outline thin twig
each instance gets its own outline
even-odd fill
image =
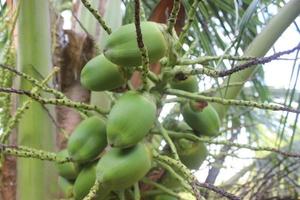
[[[209,62],[213,61],[217,61],[221,58],[225,60],[243,61],[247,61],[257,59],[256,57],[250,56],[237,56],[225,54],[226,55],[216,56],[202,56],[192,60],[190,59],[185,58],[179,59],[178,60],[177,64],[180,65],[184,65],[201,64],[206,64]]]
[[[27,74],[17,70],[13,67],[8,65],[0,64],[0,68],[11,71],[11,72],[16,74],[25,79],[38,88],[44,91],[52,94],[57,98],[61,99],[65,99],[67,101],[71,101],[70,99],[61,92],[52,88],[51,87],[46,84],[48,83],[43,83],[40,81],[31,76],[27,75]],[[79,109],[79,113],[83,116],[86,116],[86,114],[83,110]],[[56,67],[55,67],[56,71],[60,69]]]
[[[137,181],[134,185],[134,200],[140,200],[141,198],[141,197],[140,191],[139,184]]]
[[[191,75],[204,74],[215,78],[228,76],[239,71],[241,71],[253,66],[260,64],[265,64],[277,59],[283,55],[286,55],[294,52],[300,49],[300,42],[297,46],[289,50],[284,51],[276,53],[270,56],[258,58],[256,57],[243,57],[227,55],[219,56],[206,56],[198,58],[199,59],[191,60],[185,59],[178,62],[178,64],[182,65],[199,64],[206,64],[210,61],[213,61],[218,60],[222,57],[224,59],[240,61],[244,61],[247,60],[249,61],[242,64],[237,65],[228,70],[225,70],[219,71],[211,68],[205,67],[194,69],[188,69],[181,72],[188,75]],[[178,73],[181,71],[177,71],[173,73]]]
[[[193,192],[191,186],[188,184],[187,184],[186,180],[185,180],[178,174],[177,173],[173,168],[166,163],[159,161],[156,162],[160,165],[164,168],[164,169],[168,171],[170,175],[180,182],[181,185],[187,190],[191,192]]]
[[[67,134],[65,129],[61,126],[59,124],[51,112],[46,106],[47,105],[41,104],[42,107],[45,111],[52,122],[58,130],[62,132],[64,137],[67,139],[68,139],[68,134]]]
[[[219,74],[219,77],[222,77],[230,75],[238,71],[240,71],[250,67],[253,66],[260,64],[264,64],[272,61],[275,60],[280,57],[280,56],[289,54],[295,51],[300,49],[300,42],[297,46],[292,49],[285,51],[279,52],[267,57],[259,58],[253,60],[236,66],[231,69],[223,71],[222,70]]]
[[[241,198],[229,193],[222,189],[210,184],[204,183],[200,183],[195,177],[184,165],[173,159],[166,156],[163,156],[156,153],[158,152],[154,152],[153,157],[154,155],[154,158],[161,162],[166,163],[173,166],[174,167],[182,173],[191,185],[194,193],[196,195],[196,199],[198,200],[202,199],[201,198],[198,187],[209,189],[221,195],[222,196],[227,198],[231,200],[240,200]]]
[[[171,10],[170,16],[168,20],[168,26],[167,31],[170,33],[172,33],[172,31],[175,25],[177,18],[178,13],[179,13],[181,1],[179,0],[174,0],[172,11]]]
[[[180,33],[178,41],[176,45],[176,48],[179,49],[183,43],[185,41],[183,41],[185,36],[191,25],[194,21],[195,17],[195,14],[198,7],[198,5],[200,2],[200,0],[194,0],[194,1],[188,13],[188,17],[187,21],[182,29],[181,33]]]
[[[162,135],[166,142],[169,146],[171,150],[172,154],[175,159],[179,161],[180,160],[178,155],[177,150],[173,142],[169,136],[167,131],[158,121],[158,125],[160,129]]]
[[[96,197],[97,193],[98,189],[99,191],[100,185],[100,183],[97,179],[87,195],[82,199],[85,200],[92,200]]]
[[[139,47],[142,61],[142,75],[143,85],[143,89],[146,89],[148,84],[147,82],[147,78],[149,71],[149,58],[147,50],[144,44],[143,39],[141,28],[140,19],[140,0],[135,0],[135,20],[136,36],[138,47]]]
[[[89,1],[87,0],[81,0],[81,1],[83,4],[91,13],[100,24],[102,27],[107,33],[107,34],[111,34],[112,32],[111,28],[107,26],[105,22],[102,18],[98,11],[92,7]]]
[[[203,183],[197,182],[196,184],[198,187],[205,188],[214,192],[222,196],[228,198],[226,199],[235,200],[241,200],[241,198],[234,195],[220,188],[208,183]]]
[[[186,180],[188,181],[192,188],[194,194],[197,200],[201,200],[201,195],[199,191],[196,186],[197,179],[196,178],[186,166],[180,162],[167,156],[160,155],[158,152],[154,151],[153,152],[153,157],[158,161],[163,162],[169,165],[174,167],[179,171],[180,171]]]
[[[7,145],[0,143],[0,151],[1,153],[15,156],[19,157],[28,158],[33,158],[41,160],[53,161],[59,163],[71,162],[71,158],[67,157],[64,158],[58,157],[56,153],[50,152],[45,151],[27,147],[23,146]]]
[[[281,105],[278,105],[266,103],[261,103],[250,101],[231,99],[225,99],[218,97],[210,97],[191,93],[180,90],[174,89],[166,89],[164,94],[174,95],[179,97],[183,97],[191,100],[202,101],[212,102],[217,103],[224,105],[231,105],[240,106],[251,107],[276,111],[284,111],[296,113],[300,113],[300,110],[299,110]]]
[[[78,18],[74,12],[72,10],[71,14],[72,12],[72,15],[77,23],[78,23],[80,27],[84,32],[84,33],[92,38],[92,37],[88,31],[82,23]]]
[[[97,106],[95,105],[86,104],[81,102],[77,102],[69,100],[63,99],[58,99],[48,98],[50,99],[44,98],[34,93],[24,90],[19,90],[12,88],[0,88],[0,92],[14,93],[22,95],[25,95],[43,104],[61,105],[73,108],[80,109],[78,108],[87,110],[99,112],[97,113],[102,114],[107,114],[108,112],[103,110]]]
[[[6,141],[11,131],[14,127],[21,119],[26,110],[27,110],[32,102],[32,100],[27,100],[18,108],[14,116],[10,118],[6,126],[5,125],[5,130],[1,136],[0,138],[0,142],[3,143]],[[58,72],[59,69],[56,66],[44,79],[41,83],[41,85],[45,85],[54,75],[54,74]],[[31,93],[38,94],[38,92],[40,88],[36,87],[33,87],[30,91]]]
[[[229,140],[223,141],[216,141],[209,138],[199,137],[192,133],[188,132],[177,132],[169,130],[168,131],[170,137],[175,138],[183,138],[196,142],[196,141],[200,141],[205,143],[219,145],[227,145],[239,148],[243,148],[248,149],[255,151],[264,151],[273,152],[284,156],[285,157],[289,157],[300,158],[300,153],[296,152],[288,152],[284,151],[271,147],[255,147],[250,145],[244,144],[240,144],[228,141]],[[156,134],[160,134],[158,131]]]
[[[54,94],[57,98],[66,98],[66,96],[62,93],[54,89],[49,87],[46,83],[44,84],[40,83],[42,82],[38,80],[31,76],[27,75],[27,74],[17,70],[12,66],[1,64],[0,63],[0,68],[2,68],[6,70],[8,70],[17,75],[25,79],[37,87],[43,90],[44,91]]]
[[[168,194],[178,198],[180,198],[180,197],[177,193],[173,191],[161,184],[155,182],[148,178],[143,178],[142,181],[143,182],[146,184],[152,185],[153,186]]]

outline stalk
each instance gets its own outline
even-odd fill
[[[281,35],[295,19],[295,18],[299,16],[300,12],[300,0],[291,0],[280,10],[278,14],[273,17],[268,24],[262,31],[262,32],[258,34],[252,42],[247,48],[244,53],[244,56],[248,56],[261,57],[265,55],[274,44]],[[251,76],[253,76],[257,69],[257,67],[253,67],[242,71],[235,73],[231,75],[230,79],[226,78],[221,87],[232,84],[239,83],[239,82],[244,83],[248,81]],[[236,98],[239,94],[243,87],[243,84],[233,87],[222,89],[218,92],[218,96],[222,97],[225,99],[232,99]],[[213,104],[214,107],[218,113],[221,119],[225,116],[229,106],[225,106],[218,104]]]
[[[40,80],[41,76],[46,77],[50,72],[52,66],[51,57],[50,21],[49,12],[49,5],[47,0],[19,0],[20,4],[20,12],[18,20],[18,68],[23,72]],[[17,199],[28,200],[54,199],[56,175],[54,169],[54,165],[46,162],[25,158],[18,158],[17,163]],[[21,145],[53,152],[55,145],[54,141],[55,131],[48,114],[44,108],[37,102],[31,102],[28,107],[19,123],[18,132],[18,145]],[[25,79],[20,79],[21,89],[31,90],[32,86]],[[30,99],[22,95],[19,99],[19,107]],[[53,114],[53,108],[48,108],[52,114]]]
[[[99,30],[97,30],[97,26],[95,26],[97,23],[97,21],[93,15],[83,6],[81,2],[80,1],[79,11],[79,15],[78,17],[80,21],[88,33],[94,37],[96,40],[99,34]],[[89,1],[92,7],[96,9],[100,7],[101,1],[97,0],[92,0],[90,1]],[[76,32],[84,32],[76,23]]]

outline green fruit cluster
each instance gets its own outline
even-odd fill
[[[85,163],[94,159],[102,152],[107,145],[106,132],[106,124],[104,120],[96,116],[94,116],[84,120],[76,127],[68,141],[67,149],[70,155],[73,160],[79,163]]]
[[[57,165],[60,178],[63,180],[61,186],[67,196],[73,195],[76,200],[85,197],[97,179],[103,188],[100,192],[98,196],[102,198],[111,191],[129,187],[145,176],[150,169],[152,160],[151,154],[147,146],[141,141],[151,128],[155,120],[156,106],[149,95],[137,92],[130,91],[120,97],[112,109],[108,117],[107,121],[97,116],[90,117],[84,120],[75,128],[68,141],[67,148],[58,153],[58,157],[69,157],[74,161]],[[133,112],[138,118],[137,120],[129,119]],[[114,148],[109,148],[103,152],[108,145],[107,140]],[[70,187],[73,185],[72,193],[70,195]]]
[[[108,39],[104,48],[104,55],[112,62],[118,65],[128,67],[132,67],[141,66],[142,62],[140,51],[137,45],[136,36],[136,29],[134,24],[128,24],[121,27],[110,35]],[[147,49],[150,63],[154,63],[166,55],[168,47],[168,42],[164,30],[166,29],[165,25],[160,24],[153,22],[142,22],[140,27],[143,37],[143,41]]]
[[[147,145],[140,141],[142,140],[141,135],[144,136],[145,132],[140,135],[136,134],[136,132],[132,132],[130,124],[135,125],[134,121],[127,121],[129,125],[122,121],[118,121],[118,117],[109,118],[107,122],[103,119],[97,116],[93,116],[84,120],[75,128],[68,141],[67,148],[59,152],[57,155],[60,158],[70,157],[73,162],[58,164],[57,167],[60,177],[60,186],[63,192],[66,197],[73,197],[77,200],[83,199],[97,180],[101,183],[101,187],[98,192],[96,199],[103,200],[109,195],[111,191],[127,188],[131,186],[145,176],[151,167],[152,157],[149,149]],[[113,130],[119,130],[113,128],[114,124],[117,127],[125,127],[120,134],[126,134],[121,138],[125,138],[126,148],[122,145],[120,147],[107,147],[108,133],[110,133],[108,126],[112,126]],[[125,94],[125,103],[129,100],[135,101],[137,97],[141,101],[149,101],[146,97],[139,93],[130,92]],[[128,106],[117,106],[117,109],[133,109]],[[146,131],[148,130],[137,128],[136,131]],[[151,108],[155,117],[155,109]],[[125,123],[125,126],[120,126],[120,123]],[[118,99],[122,103],[124,98]],[[149,120],[146,116],[143,120]],[[136,101],[138,106],[141,102]],[[135,135],[130,136],[131,133],[135,133]],[[150,117],[152,122],[154,117]],[[129,140],[130,145],[126,144]],[[154,104],[150,101],[152,106]]]
[[[138,92],[133,91],[129,91],[122,95],[116,103],[108,116],[107,129],[107,135],[109,144],[114,147],[124,148],[133,146],[143,139],[153,125],[155,121],[156,117],[156,105],[148,94],[142,94]]]
[[[133,68],[141,65],[142,63],[140,51],[137,45],[135,28],[135,24],[128,24],[121,27],[110,35],[109,36],[103,50],[103,54],[97,56],[89,61],[82,70],[80,76],[81,84],[86,88],[93,91],[99,91],[112,90],[120,87],[125,84],[132,74]],[[166,29],[164,25],[153,22],[141,22],[141,28],[144,43],[147,49],[150,63],[154,63],[166,55],[169,43],[164,30]]]
[[[217,113],[211,105],[206,102],[189,101],[181,105],[181,113],[185,121],[180,123],[174,128],[178,131],[185,131],[189,129],[189,127],[199,136],[206,136],[213,137],[219,134],[220,121],[219,117]],[[204,143],[200,142],[193,142],[182,139],[175,142],[180,160],[190,169],[198,169],[207,156],[207,149]],[[187,76],[182,73],[176,73],[172,80],[171,79],[170,85],[172,88],[194,93],[198,92],[198,82],[196,76]],[[184,70],[182,66],[180,68]]]
[[[78,164],[74,162],[66,162],[68,163],[58,164],[57,166],[58,172],[62,178],[63,176],[64,178],[73,181],[71,180],[75,180],[80,171],[80,169],[79,164]],[[60,158],[69,157],[69,154],[67,149],[65,149],[61,151],[56,155]]]
[[[180,131],[184,132],[192,129],[194,133],[200,136],[206,136],[213,137],[219,135],[220,121],[218,114],[210,104],[206,102],[189,101],[181,104],[181,113],[185,121],[177,123],[175,127],[173,127],[175,131]],[[195,142],[189,141],[185,139],[180,139],[175,141],[175,145],[178,153],[179,158],[184,165],[188,168],[192,170],[197,170],[201,165],[208,155],[208,151],[205,144],[202,142]],[[194,93],[198,92],[198,82],[196,76],[187,76],[183,73],[179,72],[174,75],[170,82],[171,89],[172,88],[189,92]],[[173,177],[166,173],[162,180],[163,185],[172,188],[176,188],[181,187],[180,182]],[[184,70],[184,67],[178,67],[183,70]]]
[[[188,126],[192,128],[193,132],[199,136],[203,136],[214,137],[219,135],[219,130],[221,122],[217,113],[213,107],[209,103],[205,102],[190,101],[185,103],[181,104],[181,113],[184,119],[185,123],[181,123],[177,124],[177,129],[182,129],[176,131],[186,131],[188,128]],[[180,159],[188,168],[193,169],[198,169],[207,156],[207,150],[205,145],[201,142],[190,142],[186,140],[180,140],[176,142],[176,145]],[[170,83],[170,85],[172,88],[194,93],[198,92],[198,82],[196,76],[187,76],[180,72],[176,73]],[[184,67],[177,67],[180,68],[184,70]]]
[[[218,114],[213,107],[209,103],[205,102],[190,101],[181,105],[181,113],[183,117],[185,122],[199,135],[207,136],[212,137],[220,135],[219,134],[220,123],[221,124]],[[198,82],[196,76],[187,76],[180,72],[176,73],[170,83],[170,85],[172,88],[194,93],[198,92]],[[184,67],[177,67],[180,68],[184,70]]]
[[[71,158],[72,162],[57,165],[62,185],[65,189],[66,196],[72,196],[76,199],[82,199],[86,196],[96,180],[100,182],[101,187],[97,195],[96,199],[106,199],[110,192],[130,187],[147,174],[151,167],[152,162],[152,158],[150,150],[143,140],[154,124],[156,119],[156,104],[153,98],[149,92],[128,91],[121,95],[114,104],[106,119],[95,116],[90,117],[84,120],[75,128],[68,141],[67,148],[57,155]],[[109,36],[102,54],[97,56],[89,61],[84,67],[81,72],[80,80],[82,85],[86,88],[93,91],[104,91],[117,89],[126,83],[135,67],[141,65],[141,57],[140,52],[137,46],[135,28],[135,24],[129,24],[121,27]],[[156,62],[167,54],[168,43],[164,33],[165,26],[152,22],[141,22],[141,28],[144,42],[149,54],[150,63]],[[70,187],[73,188],[70,195]]]
[[[129,75],[125,69],[111,62],[102,54],[97,56],[88,62],[84,67],[81,72],[81,84],[86,88],[90,90],[97,91],[111,90],[119,87],[126,83],[127,80]]]
[[[68,141],[67,148],[61,151],[57,156],[70,157],[73,162],[58,164],[61,185],[66,196],[71,196],[78,200],[83,199],[87,194],[96,181],[100,182],[100,187],[96,199],[103,200],[110,195],[111,191],[117,191],[131,187],[146,175],[152,166],[152,156],[149,148],[143,140],[156,122],[157,107],[151,91],[127,91],[120,95],[115,102],[106,119],[96,116],[89,117],[81,122],[74,130]],[[142,64],[140,51],[137,45],[135,24],[129,24],[121,27],[110,35],[103,49],[103,53],[90,60],[82,69],[80,79],[82,85],[86,88],[93,91],[104,91],[117,89],[127,83],[133,71]],[[219,131],[220,121],[217,114],[209,104],[200,108],[197,102],[189,102],[181,105],[181,112],[187,125],[192,128],[198,135],[216,136]],[[166,26],[153,22],[141,22],[141,29],[144,43],[147,49],[150,63],[155,63],[167,54],[170,42],[165,33]],[[180,159],[189,169],[198,169],[207,156],[206,146],[200,142],[192,142],[185,140],[176,140],[175,144]],[[178,73],[167,80],[164,87],[172,86],[172,88],[194,93],[199,91],[197,76],[188,76]],[[163,195],[155,199],[173,199]]]
[[[76,126],[71,135],[68,141],[67,148],[59,152],[57,155],[60,158],[71,157],[72,162],[63,163],[57,165],[58,172],[60,176],[59,179],[59,184],[63,193],[67,197],[73,197],[77,200],[83,199],[84,196],[87,195],[90,189],[95,182],[96,178],[96,163],[100,153],[106,148],[107,144],[106,128],[106,124],[105,120],[97,116],[93,116],[86,119],[82,121]],[[101,195],[102,197],[105,193],[103,191]]]
[[[199,136],[203,136],[214,137],[219,135],[220,121],[218,114],[210,104],[205,102],[196,102],[192,101],[181,105],[181,113],[187,125],[189,125],[193,130],[193,132]],[[177,147],[180,160],[190,169],[198,169],[206,158],[208,153],[205,144],[201,142],[193,142],[182,139],[176,142]]]
[[[97,167],[97,178],[102,184],[106,188],[113,190],[119,190],[127,188],[131,186],[143,177],[144,177],[151,167],[151,154],[148,148],[145,144],[139,143],[133,147],[125,149],[115,148],[110,149],[99,161]]]

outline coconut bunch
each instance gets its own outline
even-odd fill
[[[116,101],[105,119],[98,116],[91,116],[84,120],[75,128],[68,141],[67,148],[59,153],[59,156],[71,158],[72,162],[58,165],[61,186],[65,188],[66,196],[83,199],[97,180],[100,184],[96,199],[108,199],[112,191],[117,191],[131,187],[146,175],[152,166],[151,144],[147,144],[146,136],[154,126],[157,118],[157,107],[155,97],[150,90],[134,91],[134,90],[125,91]],[[135,24],[128,24],[121,27],[110,35],[103,49],[103,53],[90,60],[81,71],[81,84],[86,88],[92,91],[113,91],[126,84],[134,72],[142,63],[142,57],[137,44]],[[220,124],[218,117],[212,106],[204,102],[189,101],[181,105],[181,112],[186,122],[184,126],[193,130],[197,135],[217,136]],[[145,46],[147,50],[150,64],[158,61],[168,55],[174,39],[174,34],[166,33],[166,25],[153,22],[141,22],[141,29]],[[193,142],[182,139],[174,141],[181,162],[191,169],[198,169],[207,156],[206,146],[201,142]],[[198,81],[196,76],[186,76],[179,73],[169,78],[165,86],[193,93],[198,91]],[[168,186],[168,181],[165,181],[164,185]]]

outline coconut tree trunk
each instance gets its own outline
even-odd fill
[[[50,22],[49,19],[49,4],[48,0],[17,0],[20,5],[20,11],[18,21],[18,68],[29,75],[41,80],[41,76],[46,77],[50,72],[52,67],[51,58]],[[17,199],[28,200],[42,200],[54,199],[56,178],[53,164],[37,160],[25,158],[19,158],[17,161]],[[18,145],[22,145],[39,149],[50,151],[54,151],[54,144],[55,132],[49,114],[41,104],[37,102],[28,103],[28,108],[23,115],[18,127]],[[21,79],[20,84],[21,89],[30,90],[33,86]],[[20,95],[19,102],[19,107],[23,105],[29,98]],[[52,113],[52,108],[47,109]]]

